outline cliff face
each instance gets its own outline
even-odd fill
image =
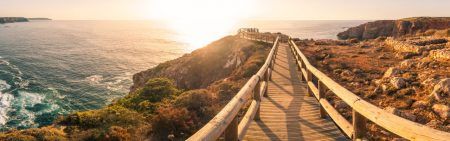
[[[383,20],[365,23],[356,27],[352,27],[345,31],[340,33],[337,35],[339,39],[353,39],[353,38],[361,40],[370,39],[374,39],[381,36],[390,37],[398,37],[406,35],[413,35],[417,33],[422,33],[430,29],[434,29],[438,30],[443,29],[450,28],[450,17],[419,17],[417,18],[408,18],[397,20]]]
[[[250,57],[261,51],[268,51],[268,48],[265,48],[255,43],[247,40],[232,36],[228,36],[212,43],[205,47],[197,50],[189,54],[187,54],[177,59],[163,63],[151,69],[138,73],[133,76],[133,80],[134,84],[131,88],[131,92],[135,91],[138,88],[143,86],[150,78],[161,77],[169,78],[174,80],[178,88],[190,90],[193,89],[205,88],[215,81],[228,77],[232,74],[234,70],[243,65],[247,61],[251,61]],[[246,70],[239,73],[245,73],[245,71],[253,71],[251,70]],[[257,72],[257,68],[249,68],[252,69],[256,69]]]

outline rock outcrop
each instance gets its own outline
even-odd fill
[[[357,39],[361,40],[370,39],[374,39],[380,37],[398,37],[406,35],[413,35],[417,33],[421,33],[426,31],[430,29],[434,29],[438,30],[450,28],[450,17],[417,17],[415,18],[408,18],[397,20],[382,20],[370,22],[354,27],[350,28],[346,31],[342,32],[337,35],[339,39]]]
[[[228,36],[212,43],[205,47],[197,50],[189,54],[187,54],[177,59],[162,63],[155,67],[138,73],[133,76],[133,85],[131,88],[131,92],[135,91],[138,88],[143,86],[150,78],[161,77],[169,78],[175,80],[177,87],[188,90],[193,89],[205,88],[215,81],[226,78],[239,75],[252,75],[258,70],[260,65],[264,64],[264,59],[270,48],[268,48],[266,44],[255,44],[254,42],[233,36]],[[249,61],[254,63],[247,64]],[[234,70],[241,69],[238,71]]]

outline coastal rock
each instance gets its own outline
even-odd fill
[[[393,67],[391,67],[384,73],[383,78],[386,78],[391,77],[401,74],[401,70],[399,68]]]
[[[450,118],[450,109],[447,105],[439,104],[434,104],[432,108],[434,112],[438,114],[442,119],[446,120]]]
[[[444,78],[446,79],[442,79],[437,85],[435,85],[433,90],[431,94],[436,100],[442,100],[450,95],[450,78]]]
[[[439,84],[439,80],[435,78],[434,78],[430,77],[432,78],[427,78],[426,80],[422,82],[422,85],[427,86],[435,86],[438,82]]]
[[[434,50],[430,51],[430,52],[429,56],[434,59],[436,60],[449,61],[450,59],[450,49],[443,49],[439,50]]]
[[[249,77],[257,72],[260,66],[264,64],[264,59],[269,51],[268,44],[256,44],[252,41],[240,38],[236,36],[227,36],[210,44],[205,47],[196,50],[179,58],[166,62],[162,63],[155,67],[138,73],[133,76],[133,85],[131,88],[130,92],[133,92],[144,85],[149,79],[159,77],[165,77],[174,80],[177,87],[187,90],[205,88],[214,82],[228,77],[231,79],[237,79]]]
[[[407,59],[409,60],[405,60],[400,63],[400,66],[403,68],[410,68],[414,67],[417,63],[416,61],[412,59]]]
[[[391,79],[390,82],[392,85],[393,86],[397,89],[400,89],[405,87],[406,86],[406,82],[405,79],[404,79],[400,77],[395,77]]]
[[[350,28],[345,31],[340,33],[337,35],[339,39],[353,39],[353,38],[361,40],[372,39],[385,36],[386,37],[398,37],[406,35],[412,35],[417,33],[424,32],[430,29],[445,29],[450,27],[450,18],[445,17],[439,18],[441,17],[416,17],[414,18],[408,18],[396,20],[382,20],[370,22],[354,27]]]
[[[400,111],[399,109],[392,107],[386,107],[384,110],[395,115],[399,116],[412,121],[416,121],[417,120],[417,116],[414,115],[414,114],[407,112]]]
[[[427,107],[429,103],[424,101],[417,101],[413,103],[411,107],[414,108],[416,108],[423,109]]]
[[[396,115],[398,115],[399,116],[401,112],[401,110],[400,112],[397,108],[391,107],[387,107],[383,109],[389,113]]]

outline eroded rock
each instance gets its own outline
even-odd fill
[[[403,68],[412,68],[413,67],[418,63],[414,60],[410,59],[406,60],[405,60],[400,63],[400,66]]]
[[[438,114],[439,116],[445,120],[446,120],[450,118],[450,109],[447,105],[439,104],[434,104],[432,108],[434,112]]]
[[[404,79],[400,77],[395,77],[390,80],[390,84],[392,84],[392,86],[398,89],[402,89],[402,88],[406,87],[406,83],[405,79]]]
[[[433,90],[431,94],[436,100],[442,100],[450,95],[450,78],[444,78],[446,79],[442,79],[437,85],[435,85]]]
[[[384,78],[389,77],[391,77],[401,74],[401,70],[398,68],[394,67],[390,67],[384,74],[383,76]]]

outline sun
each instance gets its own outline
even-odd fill
[[[190,47],[189,51],[203,46],[210,42],[233,32],[232,30],[235,25],[242,20],[249,17],[252,13],[252,11],[254,0],[156,0],[151,3],[151,10],[150,17],[165,21],[169,27],[179,33],[181,41],[188,43]]]

